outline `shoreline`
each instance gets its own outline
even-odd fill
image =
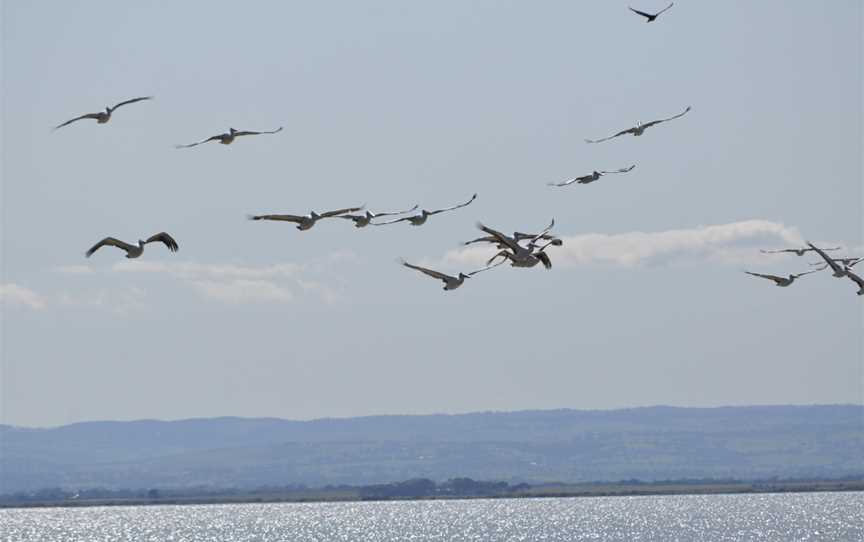
[[[446,500],[563,498],[642,496],[752,494],[836,492],[864,491],[864,479],[851,480],[767,481],[716,483],[683,483],[679,482],[633,483],[599,483],[538,485],[522,491],[496,494],[474,494],[462,495],[448,494],[417,496],[365,496],[360,493],[361,488],[343,489],[298,490],[282,492],[230,494],[208,494],[151,498],[107,498],[22,501],[0,501],[0,509],[51,508],[63,508],[119,506],[200,505],[235,504],[307,503]]]

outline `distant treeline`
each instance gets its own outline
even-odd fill
[[[301,484],[278,486],[263,486],[251,489],[200,487],[177,488],[117,489],[95,488],[76,490],[60,488],[47,488],[32,492],[18,492],[0,495],[0,507],[120,505],[141,504],[174,504],[252,502],[304,502],[470,498],[497,498],[640,495],[827,491],[864,491],[864,475],[857,477],[827,480],[774,478],[761,480],[713,479],[686,479],[659,481],[623,480],[613,482],[603,481],[574,484],[558,483],[531,484],[524,483],[512,484],[500,481],[478,481],[466,477],[452,478],[440,483],[426,478],[417,478],[392,483],[356,486],[346,485],[330,485],[319,488],[310,488]]]

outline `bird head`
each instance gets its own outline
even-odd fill
[[[232,135],[239,131],[237,130],[232,127],[229,128],[229,133]]]
[[[316,212],[314,211],[310,211],[310,217],[314,219],[316,219],[320,217],[320,215]]]
[[[143,248],[146,242],[140,239],[139,238],[138,243],[139,247]]]
[[[461,272],[459,274],[459,278],[463,280],[465,279],[472,278],[470,275],[467,275]]]

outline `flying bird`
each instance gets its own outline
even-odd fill
[[[430,216],[444,212],[451,211],[468,205],[476,199],[477,195],[476,192],[468,201],[446,208],[430,211],[423,209],[420,214],[400,218],[388,221],[377,223],[372,223],[373,225],[378,226],[398,223],[399,222],[406,221],[415,226],[419,226],[424,224]]]
[[[635,168],[635,164],[627,168],[623,168],[612,171],[594,171],[590,174],[575,178],[570,180],[557,183],[553,182],[546,183],[550,186],[555,186],[560,187],[567,186],[574,183],[584,184],[588,184],[597,180],[602,176],[608,174],[626,173]]]
[[[775,282],[778,287],[788,287],[798,278],[802,276],[816,272],[815,270],[796,274],[791,274],[787,277],[783,277],[774,275],[756,273],[745,271],[747,274],[762,278],[771,280]]]
[[[635,126],[619,132],[610,136],[596,140],[586,139],[586,143],[597,143],[609,140],[625,134],[631,134],[634,136],[641,136],[646,129],[661,123],[673,120],[681,117],[691,110],[691,106],[688,106],[683,112],[668,118],[652,121],[644,124],[640,122]]]
[[[141,101],[154,99],[151,95],[144,97],[140,97],[124,101],[113,106],[107,107],[103,111],[85,114],[62,123],[56,126],[54,130],[58,129],[80,120],[88,119],[92,119],[96,120],[98,124],[105,124],[110,120],[112,115],[115,110],[122,106],[134,103]]]
[[[458,276],[452,276],[434,270],[411,264],[403,260],[400,260],[401,264],[406,267],[419,271],[433,278],[443,281],[445,285],[443,289],[448,291],[457,289],[463,284],[465,279],[470,278],[479,273],[493,268],[500,264],[492,265],[488,265],[485,267],[466,274],[460,272]]]
[[[142,255],[145,245],[152,242],[160,242],[166,245],[171,252],[176,252],[179,248],[177,243],[167,232],[161,232],[151,236],[146,241],[138,240],[138,245],[129,244],[112,237],[107,237],[97,243],[85,253],[88,258],[102,246],[114,246],[126,251],[126,258],[132,259],[137,258]]]
[[[515,237],[510,237],[481,223],[477,224],[477,228],[493,237],[502,249],[486,262],[488,266],[495,260],[500,257],[511,261],[511,267],[533,267],[541,261],[546,269],[551,269],[551,261],[544,251],[549,245],[561,245],[561,240],[553,238],[539,249],[535,251],[537,242],[553,228],[555,223],[553,219],[547,227],[539,234],[530,239],[526,248],[519,244]]]
[[[417,209],[420,205],[415,205],[411,208],[406,210],[399,211],[383,212],[375,213],[367,211],[363,214],[357,215],[347,214],[339,215],[339,218],[352,220],[356,228],[362,228],[368,226],[373,219],[385,216],[390,216],[403,214],[411,212]]]
[[[846,268],[842,268],[831,258],[821,249],[820,249],[811,243],[807,243],[810,248],[818,253],[832,270],[832,276],[839,278],[845,277],[847,272]]]
[[[212,141],[218,141],[224,145],[229,145],[238,137],[244,136],[268,134],[274,134],[284,130],[281,126],[275,130],[269,131],[239,131],[233,128],[229,128],[229,132],[216,135],[194,143],[182,145],[175,145],[175,148],[190,148]]]
[[[248,218],[255,221],[262,220],[283,221],[295,223],[298,230],[310,230],[320,219],[335,217],[348,213],[360,211],[364,208],[362,207],[354,207],[319,213],[312,211],[307,215],[293,215],[281,214],[259,215],[250,215]]]
[[[550,233],[538,234],[529,234],[518,232],[514,232],[513,237],[515,241],[519,242],[536,238],[551,241],[551,244],[555,246],[559,246],[563,245],[563,241]],[[492,235],[488,235],[468,241],[462,243],[463,246],[467,246],[476,243],[486,242],[491,244],[495,244],[497,247],[502,249],[507,247],[499,239]]]
[[[846,258],[830,258],[834,261],[843,264],[847,268],[851,268],[860,263],[864,260],[864,258],[850,257]],[[829,266],[824,262],[813,262],[808,265],[815,266],[820,266],[819,270],[823,270]]]
[[[788,253],[793,253],[799,256],[803,256],[807,252],[817,250],[814,248],[786,248],[788,249],[766,250],[760,250],[760,252],[765,254]],[[827,251],[832,251],[839,250],[843,247],[834,247],[832,248],[826,248],[820,250]]]
[[[629,9],[635,13],[644,17],[647,19],[646,22],[652,22],[664,12],[671,8],[674,4],[674,2],[662,10],[654,14],[650,14],[642,11],[640,11],[628,6]]]

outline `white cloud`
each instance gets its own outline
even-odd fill
[[[142,288],[133,287],[120,290],[103,288],[92,291],[73,293],[64,292],[59,295],[58,300],[61,305],[72,307],[97,308],[120,314],[126,314],[130,312],[144,309],[144,300],[146,293]]]
[[[61,266],[54,268],[54,272],[65,274],[90,274],[94,273],[94,269],[87,265],[67,265],[65,266]]]
[[[43,296],[28,288],[12,283],[0,284],[0,302],[8,306],[20,306],[38,310],[43,309],[47,306],[47,301]]]
[[[629,267],[641,265],[664,265],[688,261],[710,260],[731,263],[762,261],[766,257],[759,252],[760,248],[777,248],[791,246],[802,246],[804,240],[798,231],[781,223],[764,220],[748,220],[732,223],[658,232],[629,232],[617,234],[588,233],[562,237],[563,246],[549,248],[555,266],[571,266],[599,264]],[[487,247],[472,247],[460,250],[451,251],[444,256],[443,263],[458,266],[481,266],[495,251]]]
[[[291,263],[282,263],[260,266],[255,266],[228,264],[203,264],[192,262],[169,263],[138,261],[122,261],[113,265],[110,271],[126,273],[143,273],[164,274],[178,279],[189,285],[204,297],[232,304],[269,302],[274,303],[287,303],[293,301],[297,291],[318,291],[327,302],[331,302],[337,297],[328,288],[302,279],[303,266]],[[310,288],[310,284],[316,287]]]

